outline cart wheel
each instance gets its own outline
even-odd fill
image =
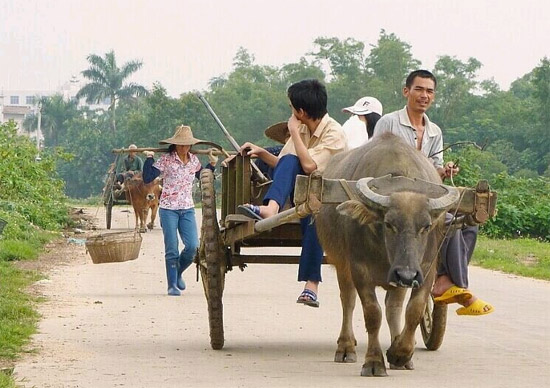
[[[208,169],[202,169],[200,177],[202,205],[202,215],[201,242],[199,252],[199,264],[201,276],[208,306],[210,337],[211,347],[216,350],[222,349],[224,344],[223,313],[223,307],[222,298],[224,286],[225,274],[223,243],[221,239],[216,210],[216,200],[214,186],[214,176],[212,171]]]
[[[437,350],[442,344],[446,328],[447,312],[447,304],[435,304],[433,301],[433,297],[430,297],[427,302],[423,318],[420,323],[420,326],[424,344],[428,350]]]

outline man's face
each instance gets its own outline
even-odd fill
[[[423,78],[416,76],[410,88],[405,87],[403,90],[403,94],[407,100],[407,106],[410,110],[423,113],[429,109],[435,98],[435,84],[433,80],[429,78]]]

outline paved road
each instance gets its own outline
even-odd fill
[[[542,387],[550,385],[550,283],[517,277],[476,268],[471,269],[472,289],[480,296],[494,304],[496,312],[486,317],[460,317],[450,312],[444,344],[437,352],[426,351],[418,334],[414,371],[388,371],[388,378],[364,378],[359,375],[366,346],[362,315],[356,310],[355,332],[358,339],[359,362],[355,364],[337,364],[332,362],[341,316],[335,273],[330,267],[323,267],[324,281],[320,292],[321,308],[313,309],[294,303],[302,285],[296,282],[296,265],[252,265],[243,272],[235,270],[227,275],[224,298],[225,348],[216,352],[209,347],[207,308],[201,284],[194,282],[194,270],[186,274],[188,288],[180,298],[166,296],[161,229],[145,234],[139,259],[125,263],[94,265],[82,247],[77,247],[68,265],[58,267],[37,287],[49,300],[40,307],[43,318],[32,345],[39,351],[18,363],[15,370],[17,381],[24,387],[260,387],[359,387],[375,385],[381,387]],[[122,229],[133,223],[133,215],[123,212],[124,208],[114,207],[114,228]],[[383,348],[389,347],[388,332],[385,326],[381,335]],[[103,215],[100,210],[98,217],[103,225]]]

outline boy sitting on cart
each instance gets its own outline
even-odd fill
[[[273,180],[269,189],[264,197],[262,206],[247,204],[237,207],[240,213],[259,220],[276,215],[293,193],[296,175],[308,175],[316,170],[323,171],[333,155],[346,149],[346,140],[340,124],[330,117],[327,112],[327,94],[325,86],[316,79],[299,81],[289,87],[288,92],[292,114],[288,120],[289,138],[277,157],[265,149],[249,142],[242,145],[240,152],[253,157],[257,157],[274,169]],[[302,249],[299,264],[298,281],[306,281],[305,287],[296,302],[317,308],[319,304],[317,296],[319,282],[321,281],[321,265],[323,257],[323,251],[317,238],[316,230],[312,218],[309,216],[300,220],[302,233]]]

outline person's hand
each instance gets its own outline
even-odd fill
[[[145,157],[150,158],[154,157],[154,152],[152,151],[143,151],[143,153],[147,156]]]
[[[460,170],[458,166],[453,163],[455,162],[449,162],[445,164],[445,176],[446,178],[450,178],[452,176],[457,176]]]
[[[216,165],[218,161],[218,156],[214,155],[213,152],[215,150],[211,149],[210,149],[207,155],[208,155],[208,158],[209,162],[212,166],[216,166]]]
[[[249,142],[246,142],[241,146],[239,152],[244,156],[248,155],[247,156],[257,157],[262,153],[266,151],[261,147]]]
[[[292,136],[293,132],[295,134],[299,134],[299,129],[302,123],[301,121],[292,114],[289,119],[288,122],[288,127],[290,135]]]

